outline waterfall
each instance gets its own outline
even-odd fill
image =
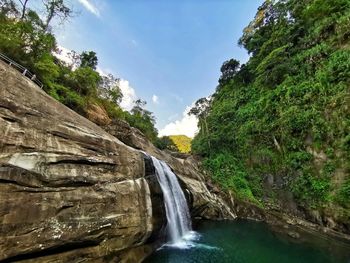
[[[159,160],[155,157],[151,156],[152,161],[156,171],[156,176],[159,182],[161,189],[163,193],[166,212],[167,222],[167,229],[169,237],[169,244],[172,245],[179,246],[188,245],[185,240],[190,239],[194,232],[190,230],[192,230],[191,219],[186,199],[184,194],[181,188],[176,176],[165,162]]]

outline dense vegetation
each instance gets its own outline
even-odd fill
[[[169,150],[174,152],[178,152],[179,150],[177,146],[176,146],[174,142],[170,137],[171,136],[162,136],[155,142],[155,146],[158,148],[162,150]]]
[[[260,6],[254,19],[245,29],[239,42],[251,55],[249,61],[241,65],[235,58],[225,62],[221,68],[221,75],[217,89],[211,98],[200,99],[190,113],[199,116],[200,131],[192,143],[192,151],[205,156],[204,165],[211,173],[214,179],[227,189],[231,190],[239,197],[266,206],[279,205],[288,193],[292,193],[297,205],[309,211],[316,209],[325,213],[329,212],[340,220],[349,220],[350,212],[350,88],[350,0],[289,0],[271,1],[267,0]]]
[[[99,112],[105,113],[109,119],[125,119],[130,125],[140,129],[151,141],[156,142],[158,133],[155,127],[155,119],[152,113],[145,109],[145,102],[141,100],[135,101],[135,105],[130,112],[122,110],[119,105],[122,95],[119,85],[119,79],[111,75],[101,75],[96,70],[98,59],[95,52],[91,51],[78,54],[73,51],[68,55],[71,62],[67,63],[58,59],[54,54],[58,51],[55,38],[50,26],[52,21],[59,20],[63,22],[74,15],[72,8],[67,5],[68,1],[60,0],[43,0],[44,14],[40,17],[36,11],[30,8],[32,1],[24,0],[25,1],[0,0],[0,52],[26,67],[32,72],[43,82],[45,91],[53,97],[75,111],[87,117],[98,108],[103,110]]]
[[[155,146],[162,150],[166,149],[171,151],[183,153],[190,153],[191,151],[191,138],[190,138],[185,135],[171,135],[169,136],[163,136],[157,139],[156,143],[155,141]]]
[[[174,143],[178,149],[180,153],[190,153],[191,151],[191,138],[190,138],[185,135],[171,135],[170,138]]]

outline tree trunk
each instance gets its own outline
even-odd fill
[[[21,20],[23,20],[25,16],[27,2],[30,0],[24,0],[23,4],[22,1],[20,1],[22,5],[22,9]]]
[[[44,26],[44,30],[47,31],[51,20],[52,20],[54,13],[50,11],[47,16],[46,21]]]

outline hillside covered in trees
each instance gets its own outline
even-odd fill
[[[254,19],[244,30],[238,43],[250,53],[250,61],[241,65],[235,58],[225,62],[221,68],[221,76],[216,90],[210,99],[206,98],[198,100],[191,112],[199,117],[199,132],[192,142],[192,151],[203,156],[205,168],[210,171],[214,180],[235,194],[238,198],[250,201],[262,207],[271,207],[303,211],[317,219],[330,216],[349,225],[350,211],[350,36],[350,0],[288,0],[274,1],[266,0],[259,8]]]
[[[185,153],[190,153],[191,151],[191,138],[190,138],[185,135],[171,135],[170,138],[174,143],[177,147],[180,152]]]
[[[17,1],[9,0],[0,0],[0,52],[29,69],[39,79],[43,82],[45,91],[53,97],[73,110],[102,126],[114,119],[121,119],[127,121],[130,125],[139,129],[153,142],[158,140],[157,136],[158,132],[155,126],[155,118],[153,113],[145,109],[146,102],[140,99],[136,100],[130,112],[122,109],[120,103],[123,95],[119,87],[119,79],[111,74],[104,75],[97,72],[98,58],[94,51],[86,51],[79,54],[73,51],[69,53],[68,63],[58,59],[55,55],[59,50],[50,24],[57,23],[63,23],[77,15],[67,1],[61,0],[46,0],[42,1],[44,12],[39,12],[33,9],[34,3],[30,0]],[[102,115],[97,120],[96,114]]]

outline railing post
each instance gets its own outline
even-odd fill
[[[38,80],[35,74],[31,75],[33,74],[21,65],[16,63],[16,62],[4,55],[5,54],[0,53],[0,60],[5,61],[3,62],[9,63],[9,66],[13,67],[20,72],[23,70],[22,75],[29,78],[32,81],[38,86],[43,90],[44,84],[39,81],[41,80]],[[27,75],[28,73],[28,77]]]

